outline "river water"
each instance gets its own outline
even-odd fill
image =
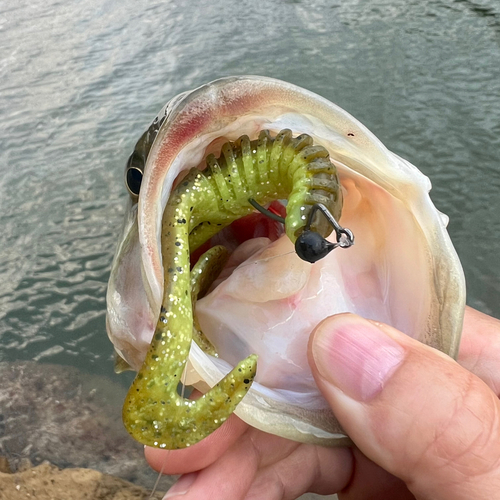
[[[229,74],[258,74],[286,80],[316,92],[341,106],[370,128],[389,148],[418,166],[433,182],[432,198],[439,209],[450,216],[449,232],[463,264],[468,284],[468,304],[500,318],[500,268],[497,254],[500,243],[500,7],[496,0],[388,0],[232,1],[65,0],[4,0],[0,5],[0,361],[29,360],[73,366],[95,374],[113,377],[110,345],[105,332],[105,294],[110,265],[123,218],[126,193],[123,184],[123,166],[136,140],[165,102],[178,93]]]

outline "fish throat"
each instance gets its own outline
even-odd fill
[[[352,234],[338,225],[342,209],[342,193],[337,170],[324,146],[314,145],[312,138],[305,134],[293,138],[291,130],[282,130],[274,138],[264,129],[255,141],[244,136],[224,144],[219,159],[210,154],[206,159],[207,167],[203,170],[194,167],[172,192],[163,213],[161,238],[164,275],[164,293],[160,314],[147,356],[126,397],[123,412],[124,425],[134,438],[146,445],[170,449],[184,448],[196,443],[214,431],[228,418],[249,389],[256,374],[257,356],[251,355],[241,362],[214,387],[196,401],[185,399],[178,390],[193,339],[207,353],[216,354],[214,348],[201,332],[194,316],[194,305],[198,297],[203,295],[224,266],[228,253],[223,247],[213,247],[202,255],[191,271],[190,266],[191,254],[226,226],[251,213],[275,200],[287,199],[285,231],[302,259],[314,262],[337,246],[348,247],[354,242]],[[334,228],[337,235],[337,245],[325,240]]]

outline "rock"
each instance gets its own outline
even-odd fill
[[[62,470],[48,462],[44,462],[39,466],[15,473],[0,473],[0,498],[4,500],[34,498],[38,500],[147,500],[150,494],[148,490],[121,479],[90,469],[70,468]],[[152,498],[159,500],[165,494],[157,491]]]
[[[37,465],[46,460],[61,468],[74,467],[85,467],[116,476],[151,489],[159,475],[150,469],[144,458],[142,445],[134,441],[124,429],[121,418],[121,408],[127,389],[105,377],[88,374],[73,367],[27,362],[1,362],[0,368],[0,455],[7,457],[11,469],[17,472],[33,463]],[[166,491],[174,478],[162,478],[161,488]]]

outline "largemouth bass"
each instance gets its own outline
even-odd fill
[[[130,200],[124,230],[112,268],[107,297],[107,330],[119,356],[138,373],[124,406],[124,421],[131,434],[145,444],[168,448],[188,447],[218,427],[232,411],[256,428],[295,440],[330,445],[345,444],[348,439],[313,382],[306,355],[309,334],[324,317],[347,310],[388,324],[454,357],[457,353],[465,303],[464,274],[446,230],[447,218],[436,209],[429,198],[430,181],[413,165],[389,151],[370,131],[342,109],[323,98],[299,87],[270,78],[247,76],[221,79],[177,96],[164,107],[137,144],[127,164],[126,179]],[[180,381],[208,392],[204,400],[195,404],[175,393]],[[307,233],[319,237],[322,254],[310,259],[310,246],[302,254],[297,241]],[[268,206],[278,219],[272,222],[255,210]],[[196,272],[205,277],[203,283],[196,279]]]

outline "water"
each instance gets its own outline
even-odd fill
[[[369,127],[389,148],[418,166],[433,181],[432,197],[437,207],[451,217],[449,231],[464,266],[468,285],[468,304],[500,318],[500,271],[497,254],[500,242],[500,138],[500,7],[495,0],[394,0],[226,1],[148,1],[4,0],[0,6],[0,207],[2,218],[0,237],[0,361],[29,360],[75,366],[87,372],[112,377],[111,348],[105,333],[105,292],[109,269],[124,212],[123,166],[135,142],[162,105],[173,95],[219,77],[234,74],[258,74],[286,80],[318,93],[340,105]]]

